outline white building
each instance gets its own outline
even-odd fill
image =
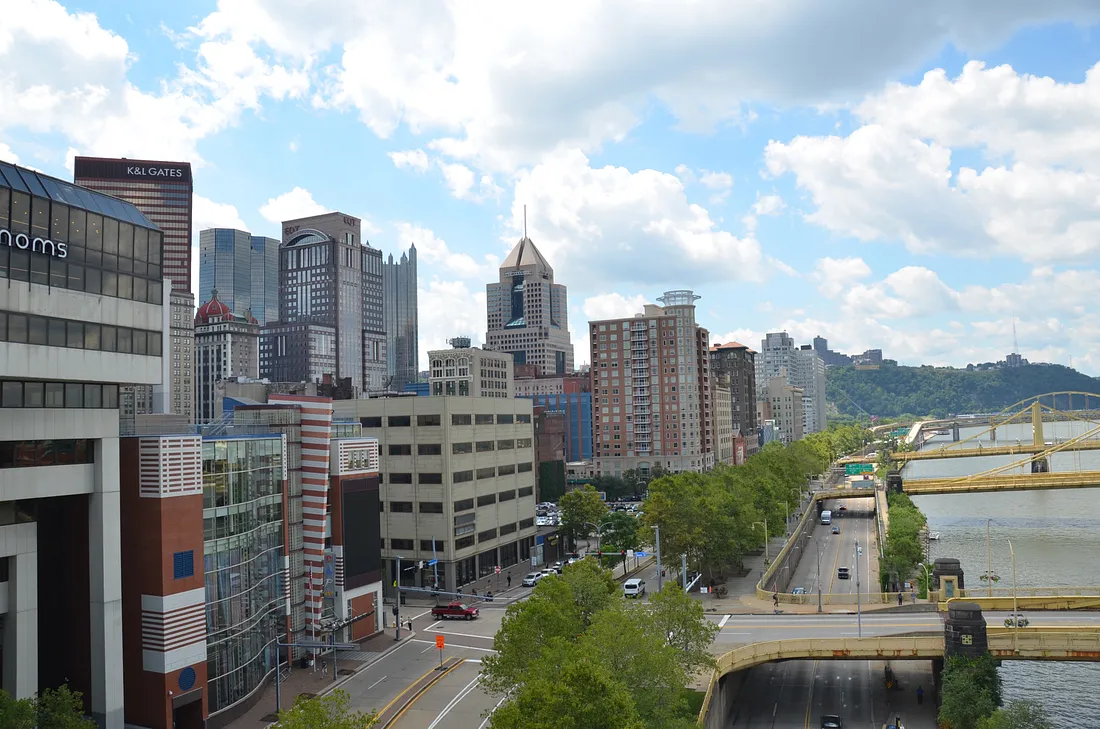
[[[529,560],[535,540],[535,491],[532,402],[527,399],[478,397],[421,397],[410,396],[333,401],[335,420],[357,419],[363,426],[363,436],[377,436],[381,454],[382,552],[387,590],[395,578],[397,556],[402,558],[402,584],[429,586],[436,577],[448,592],[494,572],[496,565],[503,568]],[[438,558],[436,569],[404,571],[406,567]]]
[[[474,347],[462,346],[451,349],[429,351],[429,391],[432,396],[466,396],[510,399],[515,397],[513,356],[509,353],[484,350]],[[469,343],[464,338],[461,343]]]
[[[0,515],[0,617],[2,621],[3,667],[0,686],[19,699],[68,679],[70,687],[85,694],[93,717],[107,729],[123,728],[121,555],[120,550],[119,385],[158,386],[166,380],[169,296],[162,269],[163,235],[135,206],[26,169],[0,164],[0,277],[8,280],[0,285]]]
[[[210,422],[220,417],[221,407],[218,398],[218,382],[233,378],[257,379],[259,373],[259,322],[247,311],[241,316],[234,315],[226,304],[220,301],[215,288],[210,300],[199,307],[194,319],[195,361],[194,375],[195,383],[195,419],[200,423]]]
[[[819,354],[809,345],[798,348],[791,337],[785,332],[767,333],[761,344],[761,350],[755,357],[757,395],[759,399],[769,387],[769,380],[782,374],[790,385],[802,389],[804,400],[802,409],[804,420],[801,431],[805,434],[824,430],[826,425],[825,365]]]

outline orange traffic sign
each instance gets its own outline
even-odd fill
[[[443,635],[437,634],[435,638],[436,647],[441,650],[445,647],[445,640]]]

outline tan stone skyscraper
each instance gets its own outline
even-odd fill
[[[568,328],[567,290],[564,285],[554,283],[553,269],[526,234],[512,250],[501,266],[499,283],[487,284],[487,329],[485,349],[512,353],[516,364],[529,364],[537,367],[539,374],[564,374],[573,372],[573,351]]]

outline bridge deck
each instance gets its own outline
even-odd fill
[[[1040,445],[1021,443],[996,445],[962,448],[952,448],[947,446],[910,452],[897,452],[890,455],[893,460],[899,462],[991,456],[1008,455],[1027,455],[1040,453],[1054,447],[1044,444]],[[1061,451],[1077,451],[1100,450],[1100,439],[1089,439],[1065,444]]]
[[[910,495],[961,493],[977,493],[1001,491],[1021,491],[1055,489],[1100,487],[1100,471],[1079,471],[1075,472],[1055,473],[1000,474],[989,476],[977,476],[964,478],[908,479],[903,482],[903,491]]]

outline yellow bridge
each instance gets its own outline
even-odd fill
[[[940,634],[859,638],[824,638],[769,641],[742,646],[718,657],[699,715],[699,725],[710,726],[709,715],[715,709],[718,716],[727,713],[722,688],[726,676],[769,662],[796,659],[836,660],[911,660],[943,658],[944,654],[944,636]],[[986,628],[990,655],[1007,660],[1100,661],[1100,626],[1083,625],[1016,629],[993,627]]]

